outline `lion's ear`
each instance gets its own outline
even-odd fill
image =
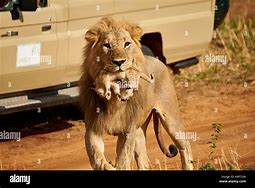
[[[138,44],[139,44],[139,41],[143,34],[143,30],[140,26],[136,25],[130,25],[129,29],[128,30],[133,40]]]
[[[100,33],[97,29],[93,28],[89,30],[85,33],[85,40],[90,43],[92,43],[92,44],[94,47],[97,42],[98,42],[100,34]]]
[[[96,45],[99,40],[100,36],[102,33],[107,31],[111,29],[112,25],[114,25],[114,20],[112,18],[108,17],[105,17],[100,20],[100,21],[85,33],[85,40],[90,43],[92,43],[93,47]]]

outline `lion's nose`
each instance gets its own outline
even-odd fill
[[[116,60],[113,60],[112,63],[117,65],[120,66],[127,60],[125,59],[118,60],[120,59]]]

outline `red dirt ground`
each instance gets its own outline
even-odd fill
[[[240,157],[238,164],[241,166],[247,166],[254,167],[255,161],[255,84],[249,84],[246,88],[241,85],[231,85],[211,84],[207,85],[198,83],[191,83],[186,88],[184,83],[180,82],[176,84],[177,93],[180,100],[180,106],[186,131],[192,132],[196,132],[199,139],[195,141],[190,140],[192,147],[195,164],[195,168],[199,167],[208,160],[208,156],[211,150],[206,142],[210,141],[210,136],[213,131],[211,125],[214,123],[222,123],[222,131],[216,145],[217,146],[213,155],[216,156],[221,156],[221,149],[222,147],[229,161],[231,161],[230,148],[236,151]],[[32,134],[22,138],[20,142],[12,141],[0,142],[0,168],[4,170],[21,169],[31,170],[44,169],[60,170],[81,169],[91,169],[84,147],[84,124],[80,121],[70,121],[51,125],[49,126],[65,126],[70,128],[42,134]],[[159,149],[151,124],[150,124],[147,132],[148,140],[147,144],[149,156],[153,169],[180,169],[180,159],[179,155],[171,159],[166,159]],[[108,160],[114,161],[116,137],[105,135],[105,141],[106,155]],[[166,134],[165,139],[171,143]],[[46,125],[41,125],[42,129]]]

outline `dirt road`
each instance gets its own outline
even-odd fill
[[[213,163],[220,165],[217,157],[222,156],[222,149],[228,160],[237,166],[254,168],[255,164],[255,83],[249,83],[246,88],[242,85],[233,85],[211,84],[206,85],[202,83],[192,83],[176,82],[176,87],[186,131],[196,133],[196,137],[190,140],[193,152],[195,168],[197,168],[209,160],[209,153],[213,150],[209,147],[208,143],[213,132],[212,123],[221,123],[221,132],[213,153]],[[21,141],[4,141],[0,142],[0,169],[6,170],[19,169],[33,170],[42,169],[66,170],[81,169],[91,169],[84,147],[84,125],[82,121],[73,121],[62,121],[52,124],[39,124],[31,128],[22,129],[21,137]],[[179,155],[174,158],[170,159],[165,158],[158,147],[151,124],[150,123],[147,133],[148,140],[147,144],[150,161],[153,169],[181,169]],[[116,137],[106,135],[105,140],[106,156],[109,161],[114,161]],[[166,144],[171,142],[167,135],[164,135]],[[239,159],[237,165],[232,158],[234,156]]]

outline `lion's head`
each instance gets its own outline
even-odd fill
[[[86,32],[85,37],[87,44],[85,52],[85,62],[90,68],[93,67],[93,69],[90,73],[93,79],[99,71],[103,69],[109,72],[125,71],[142,59],[143,55],[141,53],[139,40],[143,33],[142,29],[137,25],[131,24],[125,21],[117,21],[110,18],[102,18],[99,22]]]

